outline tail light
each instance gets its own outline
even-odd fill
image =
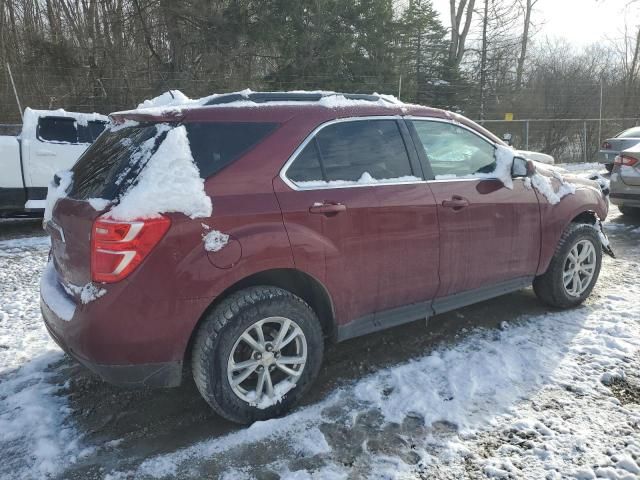
[[[629,166],[634,166],[639,163],[638,159],[629,156],[623,155],[619,155],[615,157],[614,161],[614,165]]]
[[[117,282],[125,278],[135,270],[163,237],[170,226],[170,218],[163,216],[149,219],[130,221],[118,221],[101,216],[94,221],[91,238],[91,270],[92,280],[96,282],[111,283]]]
[[[611,145],[608,141],[604,141],[601,147],[601,148],[605,150],[611,150],[612,146]]]

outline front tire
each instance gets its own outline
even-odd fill
[[[316,314],[302,299],[287,291],[276,287],[261,286],[244,289],[233,294],[213,309],[197,332],[192,353],[192,367],[195,383],[202,396],[216,412],[225,418],[237,423],[245,424],[282,415],[300,400],[316,378],[322,362],[324,342],[322,330]]]
[[[592,225],[571,223],[562,235],[547,271],[534,279],[533,285],[536,295],[544,303],[555,308],[569,308],[581,304],[590,294],[597,281],[601,267],[602,255],[602,246],[597,232]]]

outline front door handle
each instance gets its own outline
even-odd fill
[[[455,210],[459,210],[468,206],[470,202],[466,198],[459,196],[455,195],[449,200],[442,200],[442,206],[446,208],[451,208]]]
[[[342,212],[345,212],[347,209],[346,205],[339,203],[335,203],[326,202],[322,203],[316,203],[309,208],[309,212],[312,214],[321,214],[327,216],[332,216]]]

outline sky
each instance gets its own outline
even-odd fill
[[[621,37],[624,30],[625,18],[631,27],[640,25],[640,0],[629,6],[631,0],[540,0],[534,9],[533,22],[539,25],[538,33],[535,38],[554,37],[564,37],[578,47],[588,45],[592,43]],[[434,5],[441,13],[441,20],[449,27],[449,0],[433,0]],[[482,0],[476,0],[476,3],[482,3]]]

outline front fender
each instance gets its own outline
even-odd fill
[[[570,194],[562,198],[559,203],[552,205],[542,195],[538,195],[540,199],[541,219],[541,254],[537,274],[540,275],[546,271],[554,254],[562,233],[572,221],[586,214],[595,220],[596,216],[602,221],[607,217],[609,208],[608,200],[602,194],[598,186],[584,185],[578,185],[574,194]]]

